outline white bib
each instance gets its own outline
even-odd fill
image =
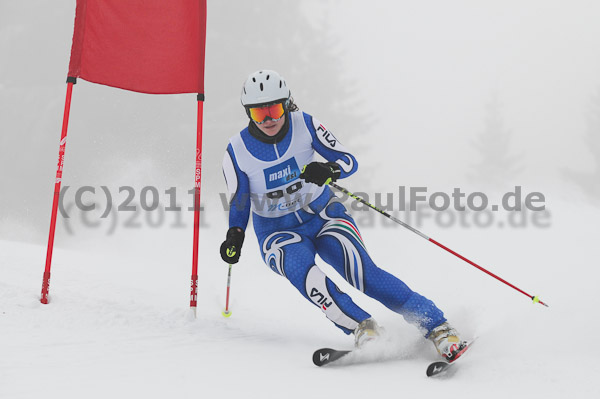
[[[247,150],[240,133],[230,140],[239,168],[248,176],[249,180],[252,211],[260,216],[267,217],[280,217],[301,209],[317,198],[323,192],[324,188],[311,183],[307,183],[299,177],[303,166],[313,161],[315,151],[312,146],[312,137],[305,123],[302,112],[289,112],[291,128],[289,132],[292,136],[289,146],[284,154],[279,154],[276,144],[260,143],[266,146],[273,146],[278,159],[271,161],[264,161],[256,158]]]

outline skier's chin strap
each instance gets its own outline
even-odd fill
[[[251,119],[249,122],[248,128],[250,134],[257,139],[262,142],[269,144],[274,144],[278,143],[283,140],[287,133],[289,129],[289,112],[285,112],[285,120],[284,124],[278,133],[273,136],[269,136],[262,132]]]

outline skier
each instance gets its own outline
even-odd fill
[[[356,160],[326,127],[310,115],[298,110],[285,81],[276,71],[260,70],[250,75],[242,86],[241,101],[250,120],[247,127],[231,138],[224,157],[223,170],[228,189],[232,195],[229,214],[229,228],[220,249],[222,259],[229,264],[237,263],[240,257],[250,213],[264,262],[276,273],[288,279],[304,297],[322,310],[328,319],[347,334],[353,333],[357,349],[380,335],[380,328],[371,315],[358,306],[329,279],[314,262],[316,253],[357,289],[374,298],[418,327],[434,344],[438,352],[449,361],[455,360],[466,349],[466,342],[462,341],[433,302],[412,290],[398,278],[376,266],[370,257],[355,222],[330,189],[328,183],[347,177],[356,172],[358,166]],[[314,161],[315,152],[322,156],[327,162]]]

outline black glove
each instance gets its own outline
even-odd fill
[[[324,184],[328,184],[337,180],[341,174],[341,170],[338,164],[334,162],[323,163],[319,162],[313,162],[304,166],[299,177],[309,183],[313,183],[321,186]]]
[[[243,243],[245,235],[244,230],[238,227],[231,227],[227,232],[226,236],[226,240],[221,244],[220,251],[221,256],[223,260],[229,264],[234,264],[238,262],[241,254],[241,250]]]

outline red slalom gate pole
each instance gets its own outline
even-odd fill
[[[371,204],[342,187],[330,181],[328,184],[354,199],[387,217],[388,218],[399,224],[416,234],[454,255],[473,266],[498,280],[519,292],[529,297],[535,303],[539,303],[547,307],[547,304],[540,300],[538,296],[533,296],[529,294],[491,272],[480,266],[463,256],[427,236],[418,230]]]
[[[197,98],[198,108],[197,131],[196,158],[194,196],[194,225],[193,248],[190,300],[190,307],[196,316],[197,300],[198,278],[198,252],[199,238],[201,186],[201,173],[202,151],[202,137],[203,115],[203,110],[204,94],[198,94]]]
[[[62,177],[66,145],[66,141],[69,118],[73,85],[76,84],[76,78],[67,77],[67,89],[64,112],[57,167],[53,202],[48,243],[46,260],[40,301],[44,304],[48,304],[49,287],[50,283],[51,265],[55,232],[57,215]]]

